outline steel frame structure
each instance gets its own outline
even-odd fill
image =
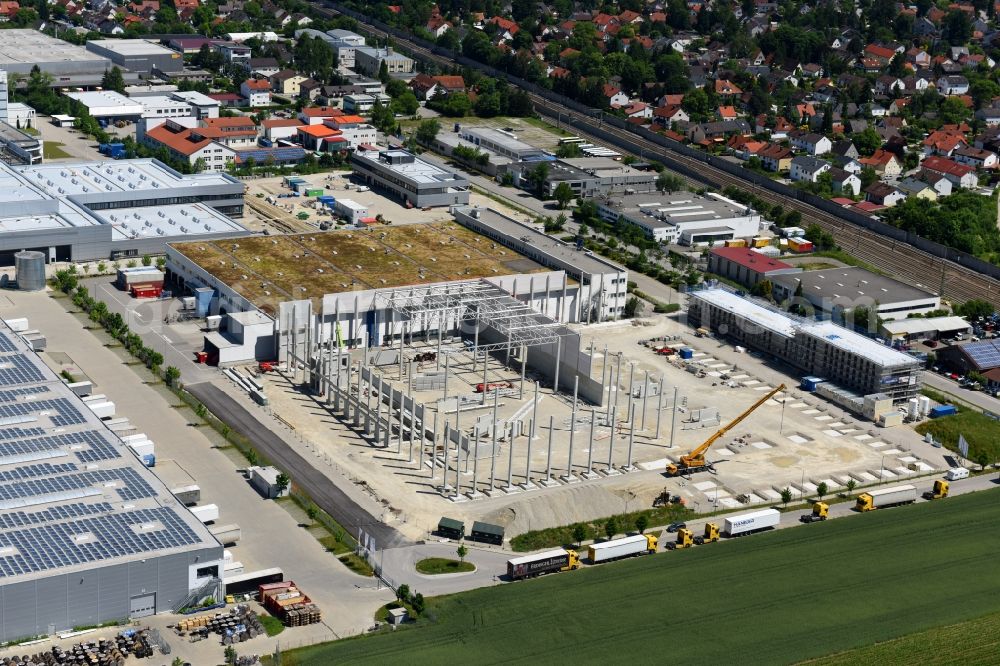
[[[377,291],[376,300],[406,319],[442,322],[451,319],[488,326],[496,330],[508,339],[505,343],[478,344],[477,351],[490,352],[513,348],[556,344],[563,335],[558,331],[563,325],[535,311],[529,306],[519,301],[501,288],[484,280],[471,280],[441,284],[408,287]]]

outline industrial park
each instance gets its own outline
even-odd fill
[[[963,616],[937,610],[919,627],[908,618],[901,572],[918,571],[912,587],[961,608],[971,585],[938,574],[992,550],[996,472],[1000,464],[1000,319],[990,257],[906,229],[911,202],[979,196],[997,211],[993,162],[967,145],[994,126],[985,99],[968,97],[978,121],[930,131],[919,159],[905,158],[910,131],[883,132],[834,113],[835,92],[855,85],[801,62],[770,84],[768,98],[789,97],[745,122],[777,53],[722,54],[702,20],[725,25],[719,6],[675,24],[683,6],[640,12],[610,5],[539,23],[510,7],[510,17],[460,17],[435,5],[426,26],[402,31],[413,8],[368,17],[332,4],[158,2],[115,5],[123,17],[60,5],[54,25],[0,2],[0,662],[72,665],[384,662],[402,649],[427,662],[524,661],[539,657],[605,662],[663,628],[648,624],[683,579],[703,578],[693,640],[706,652],[683,646],[675,659],[716,661],[740,648],[733,619],[757,613],[770,628],[753,641],[752,663],[908,663],[906,657],[861,656],[920,631],[1000,611],[977,600]],[[826,613],[827,634],[813,645],[802,603],[851,590]],[[551,81],[541,88],[483,50],[522,51]],[[584,95],[580,52],[616,62],[613,75]],[[657,81],[632,82],[618,58],[654,57]],[[564,603],[584,611],[560,635],[549,629]],[[849,632],[852,616],[880,626],[871,636]],[[878,98],[909,90],[878,78]],[[669,74],[677,59],[700,84]],[[983,537],[958,537],[964,519]]]

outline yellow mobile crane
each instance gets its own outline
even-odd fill
[[[730,430],[741,422],[767,401],[786,388],[783,383],[764,396],[727,425],[721,428],[699,446],[688,454],[681,457],[679,463],[672,463],[667,466],[666,471],[667,475],[672,477],[706,470],[711,468],[711,464],[706,461],[704,455],[713,444]]]

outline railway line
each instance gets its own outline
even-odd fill
[[[587,131],[591,129],[612,135],[617,141],[612,142],[615,147],[646,159],[659,159],[666,163],[674,162],[685,167],[703,184],[721,188],[731,185],[752,193],[760,199],[801,213],[804,225],[815,224],[832,235],[838,245],[847,253],[883,272],[903,281],[932,291],[952,302],[959,303],[974,299],[985,299],[1000,309],[1000,281],[949,260],[934,256],[915,247],[864,228],[801,201],[768,190],[713,166],[702,161],[654,144],[644,144],[641,136],[552,102],[529,91],[536,112],[560,125],[569,124],[575,133],[596,142],[609,143],[606,139]],[[405,49],[418,59],[446,68],[456,66],[455,62],[412,41],[405,40]],[[367,23],[364,30],[377,37],[398,42],[400,38]],[[340,14],[325,1],[316,11],[331,16]]]

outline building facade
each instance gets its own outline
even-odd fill
[[[363,178],[368,186],[379,191],[386,192],[399,199],[406,205],[420,208],[427,207],[465,205],[469,203],[470,185],[467,177],[459,172],[447,170],[425,161],[402,149],[377,151],[359,150],[352,153],[351,160],[355,173]]]

